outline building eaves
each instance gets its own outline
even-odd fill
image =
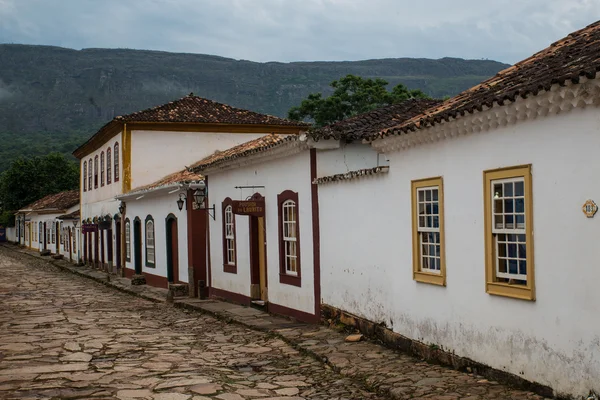
[[[426,110],[434,106],[438,105],[443,101],[434,99],[410,99],[400,103],[379,108],[323,127],[310,129],[306,135],[315,141],[330,139],[352,141],[359,141],[372,136],[379,132],[383,129],[396,126],[422,113]]]
[[[223,151],[218,151],[211,155],[193,164],[189,169],[195,172],[201,172],[205,170],[226,164],[242,158],[248,157],[254,154],[262,153],[281,146],[285,144],[296,142],[300,140],[300,136],[296,135],[291,135],[269,134],[233,147]]]
[[[549,91],[553,85],[565,86],[567,82],[578,83],[582,77],[593,80],[600,69],[600,20],[582,29],[574,32],[532,56],[500,72],[493,77],[424,112],[419,115],[393,127],[384,129],[368,138],[369,141],[392,135],[400,135],[452,120],[473,112],[491,108],[495,105],[501,106],[513,102],[518,98],[525,98],[530,95],[534,96],[543,91]]]

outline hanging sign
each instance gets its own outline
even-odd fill
[[[266,215],[265,214],[265,203],[264,199],[260,200],[233,201],[233,213],[237,215],[262,216]]]
[[[82,227],[82,233],[84,233],[97,232],[98,228],[99,227],[95,224],[83,224]]]
[[[589,218],[593,218],[597,211],[598,211],[598,207],[593,200],[589,199],[583,204],[582,209],[583,213]]]

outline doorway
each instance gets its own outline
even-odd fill
[[[135,269],[135,273],[138,275],[142,275],[142,240],[141,221],[138,216],[134,220],[134,257],[135,261],[134,265]]]
[[[179,273],[178,258],[178,242],[177,219],[173,214],[169,214],[166,219],[166,237],[167,269],[167,278],[169,283],[177,283],[179,280],[178,271]]]
[[[46,250],[47,248],[47,226],[45,221],[43,224],[43,250]]]
[[[260,216],[249,216],[250,234],[250,250],[251,272],[251,297],[253,301],[264,302],[268,302],[266,259],[266,242],[264,217]]]
[[[115,227],[116,234],[115,238],[116,242],[116,267],[118,271],[120,270],[121,266],[121,222],[120,220],[116,220]]]

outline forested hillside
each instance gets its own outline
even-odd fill
[[[85,49],[80,51],[56,47],[0,44],[0,171],[6,168],[10,160],[19,155],[38,155],[53,151],[68,153],[114,116],[139,110],[181,97],[191,92],[201,96],[240,107],[281,116],[310,93],[317,92],[328,92],[330,82],[348,74],[386,79],[392,86],[402,82],[410,88],[418,88],[433,97],[451,96],[496,73],[508,65],[488,60],[467,60],[447,58],[437,60],[400,58],[349,62],[332,62],[260,63],[205,55],[119,49]]]

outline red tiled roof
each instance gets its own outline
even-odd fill
[[[49,195],[30,204],[21,209],[23,210],[39,211],[50,210],[65,210],[78,204],[79,202],[79,190],[72,190],[70,191],[60,192],[60,193]]]
[[[119,116],[114,119],[125,122],[167,122],[233,124],[254,124],[288,126],[308,126],[310,125],[302,122],[293,121],[230,106],[190,94],[187,96],[175,101],[141,111],[122,116]]]
[[[441,100],[423,99],[411,99],[404,102],[383,107],[319,128],[311,129],[308,134],[313,140],[326,139],[362,140],[378,133],[383,129],[395,126],[415,116],[432,107],[441,103]]]
[[[577,84],[582,76],[592,80],[600,69],[600,20],[585,28],[574,32],[545,49],[522,61],[500,72],[495,76],[407,121],[392,128],[386,129],[370,138],[374,140],[379,137],[401,134],[412,131],[472,112],[476,110],[481,111],[484,106],[490,108],[495,103],[502,104],[505,100],[514,101],[518,97],[525,97],[530,94],[536,95],[543,90],[549,90],[553,84],[563,85],[569,80]]]
[[[218,151],[193,164],[190,169],[194,171],[199,172],[211,166],[228,161],[239,158],[271,148],[286,142],[298,140],[298,135],[291,135],[269,134],[233,147],[223,151]]]
[[[179,171],[166,176],[157,181],[150,184],[135,188],[131,192],[145,191],[172,184],[183,183],[190,183],[188,182],[198,181],[203,179],[202,175],[190,172],[186,168],[186,170]]]
[[[80,158],[96,146],[106,140],[108,136],[118,133],[124,123],[189,123],[231,125],[250,125],[291,129],[297,128],[302,130],[310,128],[310,124],[302,122],[288,120],[274,116],[255,112],[220,103],[190,94],[180,99],[164,104],[122,116],[118,116],[103,126],[91,137],[74,151],[73,155]]]

